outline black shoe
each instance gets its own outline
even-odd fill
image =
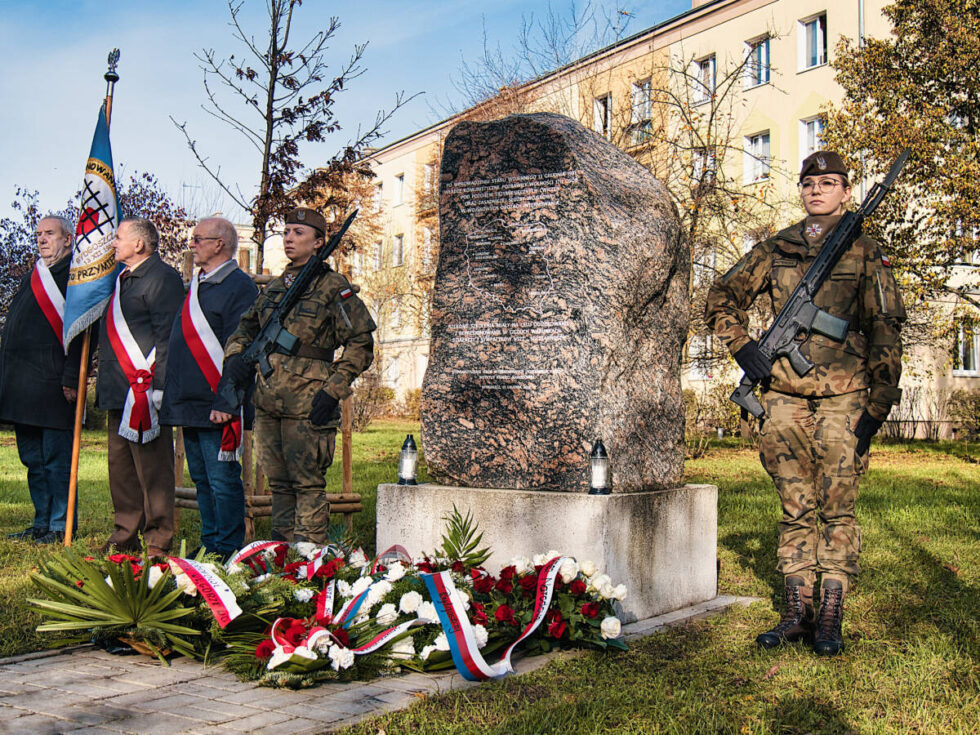
[[[63,544],[65,536],[64,531],[52,530],[35,538],[35,543],[40,545],[43,544]]]
[[[47,531],[36,528],[32,526],[22,531],[8,534],[6,538],[12,540],[34,540],[47,533]]]
[[[813,622],[812,587],[805,587],[803,578],[792,576],[788,576],[785,581],[785,590],[786,608],[780,621],[774,628],[757,636],[756,642],[761,648],[772,649],[784,644],[795,642],[811,636],[813,629]]]
[[[841,629],[842,625],[844,593],[840,580],[829,579],[823,582],[821,588],[821,601],[820,610],[816,624],[816,632],[812,651],[819,655],[830,656],[842,653],[844,646]]]

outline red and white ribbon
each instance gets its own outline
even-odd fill
[[[231,570],[236,565],[250,557],[258,553],[268,549],[275,549],[281,546],[288,546],[287,542],[279,541],[268,541],[259,540],[250,543],[238,551],[230,558],[226,564],[226,569]]]
[[[376,573],[378,567],[382,564],[382,560],[392,557],[404,560],[406,563],[411,564],[412,560],[411,556],[405,548],[398,544],[394,544],[375,558],[370,570],[370,574],[373,575]]]
[[[151,399],[153,375],[155,364],[155,346],[145,357],[130,330],[121,309],[120,298],[120,287],[123,271],[118,276],[107,316],[107,334],[113,351],[130,386],[126,396],[122,418],[118,430],[119,435],[133,442],[147,443],[157,438],[160,433],[157,410]]]
[[[57,337],[63,348],[63,324],[65,301],[64,296],[58,287],[46,264],[39,257],[31,274],[30,283],[32,291],[41,310]]]
[[[201,308],[198,295],[199,277],[193,277],[182,308],[181,318],[182,334],[195,361],[210,386],[212,392],[216,392],[220,380],[223,360],[223,348]],[[240,408],[239,415],[223,426],[221,441],[218,457],[219,461],[236,461],[240,459],[242,451],[242,414]]]
[[[318,622],[325,625],[333,622],[333,608],[336,584],[336,580],[331,580],[327,587],[317,595],[315,617]]]
[[[200,563],[191,560],[174,557],[169,557],[168,561],[186,575],[208,605],[220,627],[224,628],[234,619],[240,615],[242,611],[233,592],[223,580]]]
[[[532,618],[520,635],[505,651],[500,661],[492,665],[488,664],[480,653],[473,629],[448,570],[434,574],[422,575],[438,614],[450,647],[451,654],[457,669],[464,678],[473,681],[499,678],[513,671],[510,661],[513,650],[521,642],[535,632],[545,618],[550,604],[559,568],[566,557],[556,557],[542,567],[537,579],[535,607]]]

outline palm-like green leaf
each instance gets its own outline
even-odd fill
[[[451,560],[459,560],[469,567],[481,566],[490,556],[489,548],[478,548],[484,534],[478,532],[478,526],[472,517],[472,513],[468,511],[466,517],[462,515],[454,504],[452,514],[443,518],[447,523],[446,530],[442,537],[441,551],[443,556]]]

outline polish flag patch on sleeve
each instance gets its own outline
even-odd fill
[[[342,290],[339,295],[342,300],[346,300],[355,294],[352,289],[348,287]]]
[[[889,258],[886,254],[882,252],[881,255],[881,262],[883,266],[887,267],[891,267],[890,259]]]

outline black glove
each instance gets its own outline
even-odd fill
[[[872,416],[865,410],[861,415],[854,430],[854,433],[858,439],[856,447],[856,452],[859,456],[866,454],[869,450],[872,437],[881,429],[884,421],[877,419]]]
[[[245,387],[252,380],[254,373],[254,366],[249,365],[243,358],[241,354],[236,354],[225,359],[222,370],[222,376],[230,380],[234,386],[241,388]]]
[[[750,340],[733,355],[734,358],[745,374],[752,382],[759,382],[771,376],[771,364],[767,358],[762,354],[756,341]]]
[[[321,389],[315,394],[309,416],[310,422],[316,426],[322,426],[339,417],[339,401],[335,398]]]

